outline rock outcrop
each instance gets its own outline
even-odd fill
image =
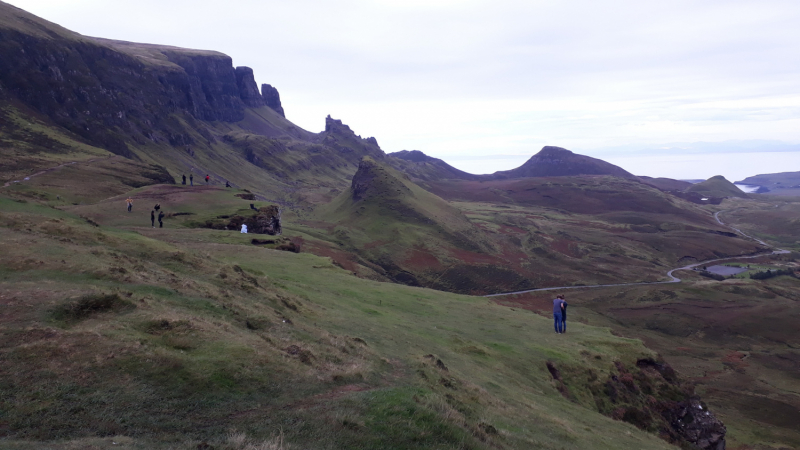
[[[261,94],[264,104],[280,114],[281,116],[285,117],[284,110],[282,106],[279,93],[277,89],[269,84],[262,84],[261,90]]]
[[[240,97],[244,104],[251,107],[259,107],[265,105],[264,99],[259,92],[257,84],[255,81],[253,71],[250,67],[240,66],[235,68],[235,75]]]

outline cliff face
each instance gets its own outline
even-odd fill
[[[280,114],[280,115],[285,117],[284,110],[282,106],[278,90],[272,86],[268,84],[262,84],[261,92],[263,100],[266,105]]]
[[[43,115],[94,145],[128,157],[134,156],[126,142],[142,145],[153,142],[164,142],[177,146],[195,143],[188,129],[172,116],[177,113],[192,116],[186,120],[236,122],[244,119],[244,107],[259,107],[267,104],[259,93],[251,69],[245,67],[233,68],[231,58],[221,53],[89,38],[69,32],[16,8],[0,3],[0,14],[15,18],[17,23],[32,24],[27,27],[0,24],[0,98],[19,102]],[[271,98],[275,98],[280,109],[278,91],[272,88]]]
[[[265,105],[264,99],[259,92],[254,78],[254,74],[252,68],[242,66],[235,69],[236,81],[241,100],[248,106],[253,107],[257,107]]]

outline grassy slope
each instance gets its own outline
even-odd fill
[[[614,337],[602,328],[578,326],[567,339],[552,334],[549,319],[493,305],[483,299],[357,279],[319,257],[253,248],[246,235],[208,230],[137,228],[146,213],[107,212],[108,220],[126,227],[95,226],[71,213],[2,196],[0,259],[2,315],[2,439],[0,448],[39,448],[41,440],[57,439],[49,448],[65,448],[107,443],[93,436],[110,436],[127,448],[194,448],[201,439],[223,448],[244,448],[240,436],[225,437],[234,428],[261,442],[281,432],[291,448],[385,448],[388,441],[396,448],[486,448],[496,445],[511,448],[667,448],[663,441],[565,400],[557,391],[543,362],[585,366],[604,376],[615,359],[630,364],[638,356],[651,354],[637,341]],[[117,293],[119,306],[72,317],[55,314],[67,302],[91,293]],[[437,368],[427,353],[444,362],[448,370]]]
[[[796,425],[800,419],[797,372],[800,362],[800,343],[794,330],[800,315],[798,307],[800,281],[789,276],[760,281],[737,278],[719,282],[703,278],[690,272],[676,274],[685,280],[682,285],[629,287],[623,290],[615,288],[569,291],[568,298],[576,319],[592,325],[610,326],[618,333],[643,339],[647,345],[661,353],[675,368],[698,384],[698,391],[720,416],[729,430],[729,447],[759,449],[800,447],[800,435]],[[722,206],[729,211],[721,215],[723,220],[754,235],[786,248],[797,248],[797,236],[791,225],[800,204],[797,199],[784,198],[759,201],[740,199],[727,199]],[[532,294],[498,299],[499,303],[548,313],[549,294]],[[798,269],[797,257],[792,254],[742,261],[750,265]]]
[[[747,194],[743,192],[732,183],[722,176],[714,176],[705,181],[691,185],[685,189],[685,192],[695,192],[708,197],[731,197],[748,198]]]

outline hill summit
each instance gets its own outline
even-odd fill
[[[546,146],[521,166],[513,170],[495,172],[491,177],[495,179],[503,179],[529,177],[562,176],[589,175],[608,175],[629,178],[635,178],[632,174],[617,166],[599,159],[573,153],[572,151],[557,146]]]
[[[693,185],[687,188],[685,192],[695,192],[707,197],[717,197],[721,198],[730,197],[735,197],[746,198],[749,196],[741,190],[723,176],[718,175],[712,177],[705,181]]]

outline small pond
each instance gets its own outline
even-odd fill
[[[750,270],[746,268],[725,266],[721,265],[715,265],[707,267],[707,271],[718,275],[727,276],[734,275]]]

